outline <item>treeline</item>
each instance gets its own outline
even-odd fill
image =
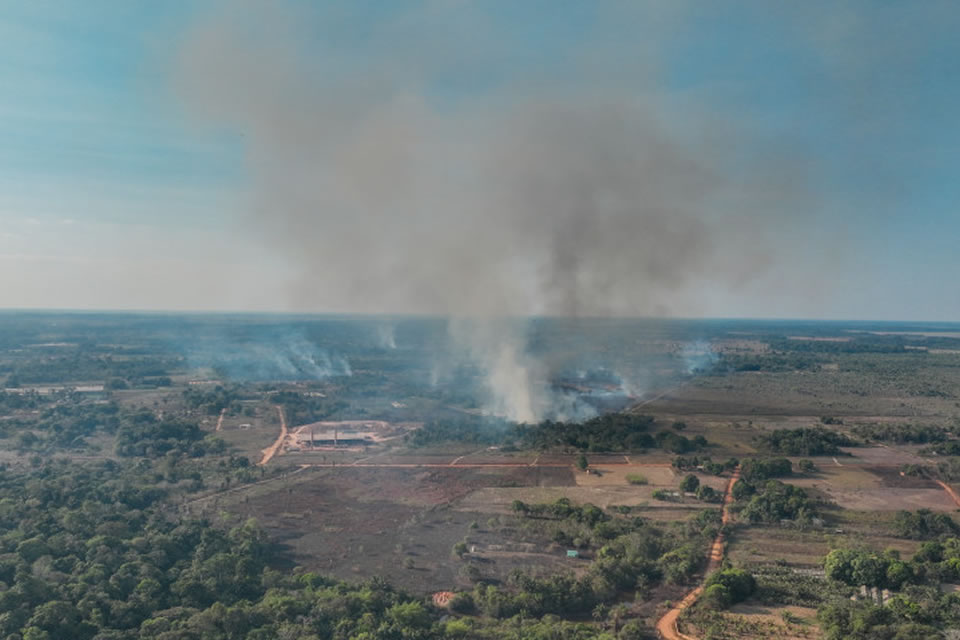
[[[99,433],[115,434],[122,422],[120,407],[115,403],[71,403],[63,402],[49,406],[41,411],[40,415],[27,418],[4,421],[0,430],[5,437],[14,437],[14,447],[21,452],[50,453],[60,450],[83,450],[89,446],[88,439]]]
[[[611,413],[580,422],[544,421],[534,425],[520,425],[506,421],[488,418],[434,421],[408,435],[406,440],[410,445],[420,447],[447,442],[461,442],[490,445],[503,445],[533,449],[547,449],[558,447],[587,452],[630,451],[658,449],[677,454],[684,454],[701,450],[709,445],[701,434],[690,439],[670,430],[662,430],[654,434],[647,433],[656,424],[653,416],[618,413]]]
[[[769,459],[757,458],[744,460],[741,464],[741,477],[745,482],[753,484],[765,481],[769,479],[790,476],[792,473],[792,464],[787,458],[773,458]]]
[[[484,611],[496,611],[497,619],[444,618],[430,604],[400,592],[378,578],[352,585],[312,574],[270,569],[274,548],[253,520],[225,530],[206,521],[177,519],[166,502],[171,486],[156,480],[166,461],[92,464],[50,463],[29,471],[0,470],[0,636],[13,640],[271,640],[276,638],[351,640],[366,638],[421,640],[467,637],[494,640],[529,638],[591,639],[603,636],[599,628],[552,618],[530,619],[530,605],[559,610],[558,603],[596,602],[616,580],[630,577],[623,563],[633,548],[625,544],[603,553],[620,560],[597,562],[590,581],[569,577],[529,582],[517,576],[509,589],[480,586],[468,596]],[[619,631],[624,640],[642,638],[644,631],[635,621]],[[675,544],[674,538],[661,536],[664,552]],[[525,620],[504,618],[522,612]],[[692,556],[700,559],[702,546]]]
[[[916,444],[939,443],[946,441],[950,436],[950,432],[944,427],[933,425],[895,424],[881,424],[876,423],[856,425],[852,427],[853,433],[864,440],[869,441],[889,442],[899,444]]]
[[[710,456],[678,456],[673,459],[671,463],[674,468],[681,471],[685,471],[698,469],[702,469],[706,472],[718,476],[731,471],[739,465],[739,460],[735,458],[730,458],[724,462],[714,462]]]
[[[183,365],[181,359],[158,356],[126,356],[115,358],[111,356],[88,352],[82,349],[66,355],[46,356],[16,361],[7,365],[8,378],[5,386],[14,388],[26,385],[53,383],[57,384],[79,381],[106,381],[112,379],[120,379],[130,386],[158,386],[158,382],[169,381],[169,376]]]
[[[882,606],[870,600],[851,601],[845,598],[838,598],[821,606],[818,611],[818,620],[826,638],[833,640],[888,638],[939,638],[943,629],[955,628],[960,622],[960,593],[941,593],[939,584],[943,582],[953,583],[960,580],[960,539],[949,538],[944,540],[924,543],[909,561],[902,560],[896,551],[876,552],[864,549],[835,549],[825,557],[824,566],[827,577],[834,582],[854,588],[863,586],[896,591]]]
[[[813,355],[798,353],[732,354],[722,353],[718,361],[708,373],[719,374],[726,374],[740,372],[781,372],[802,370],[815,370],[820,367],[822,362],[821,358]]]
[[[305,424],[324,420],[336,417],[338,413],[349,407],[349,403],[339,399],[307,394],[291,391],[281,391],[271,395],[271,401],[282,406],[289,424]]]
[[[223,409],[228,407],[238,399],[238,393],[236,388],[227,388],[221,385],[217,385],[212,388],[198,385],[187,387],[182,393],[182,397],[186,406],[192,409],[198,409],[202,412],[209,415],[216,415]]]
[[[824,566],[828,578],[853,587],[865,586],[897,590],[908,584],[920,585],[924,584],[935,585],[960,581],[960,538],[955,537],[960,528],[947,514],[935,514],[928,510],[913,512],[901,511],[896,516],[897,535],[925,541],[909,561],[902,560],[896,551],[888,550],[881,553],[866,549],[834,549],[825,557]]]
[[[811,340],[773,339],[768,341],[769,348],[776,352],[789,352],[819,354],[850,354],[871,353],[892,354],[908,352],[903,342],[903,338],[899,336],[876,336],[869,339],[858,338],[847,340]]]
[[[957,535],[960,531],[960,527],[947,513],[935,513],[928,509],[921,509],[915,512],[899,511],[896,515],[894,521],[894,530],[896,535],[900,537],[918,540],[927,540],[938,537],[950,535]]]
[[[956,629],[960,622],[960,594],[952,593],[944,594],[934,587],[910,587],[881,606],[869,601],[852,601],[848,599],[837,599],[818,608],[817,619],[825,640],[930,640],[943,638],[943,630]]]
[[[820,427],[806,427],[804,428],[775,430],[756,437],[758,444],[765,449],[773,453],[796,456],[843,455],[840,447],[855,447],[858,443],[843,434]]]
[[[647,415],[620,413],[611,413],[580,422],[545,421],[523,430],[523,442],[532,448],[540,448],[544,449],[556,446],[569,447],[585,451],[616,451],[655,448],[656,442],[648,432],[655,424],[654,417]]]
[[[492,419],[466,418],[458,420],[447,420],[427,422],[424,426],[403,436],[409,446],[418,447],[423,447],[450,442],[459,442],[482,445],[501,445],[515,442],[522,436],[516,424],[505,421]]]
[[[689,438],[670,430],[662,430],[653,435],[647,432],[657,424],[652,416],[635,414],[613,413],[593,418],[582,423],[545,421],[533,426],[520,429],[524,447],[544,449],[555,447],[567,447],[583,451],[632,451],[657,448],[674,454],[684,454],[700,450],[708,446],[707,440],[701,435]]]
[[[922,453],[928,455],[932,453],[945,456],[960,456],[960,440],[949,440],[947,441],[937,443],[923,449]]]
[[[9,392],[0,390],[0,412],[6,413],[8,412],[26,409],[35,409],[50,402],[51,398],[33,391],[25,393]]]
[[[121,456],[142,456],[151,458],[163,456],[169,452],[174,452],[192,457],[198,457],[209,454],[219,454],[224,452],[226,448],[224,441],[214,436],[205,436],[204,432],[194,423],[170,418],[160,419],[150,411],[141,411],[127,417],[117,429],[115,441],[115,452]]]
[[[263,595],[262,575],[270,552],[263,535],[253,523],[225,532],[201,522],[175,522],[157,510],[166,492],[140,464],[120,465],[109,462],[96,465],[49,464],[33,472],[19,473],[8,469],[0,472],[0,578],[6,588],[0,593],[0,635],[28,640],[83,638],[133,638],[154,613],[181,606],[196,610],[221,602],[230,603]]]

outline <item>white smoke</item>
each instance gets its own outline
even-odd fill
[[[460,351],[483,371],[488,396],[486,406],[489,413],[522,423],[533,423],[538,421],[546,404],[544,374],[541,364],[524,352],[526,341],[525,330],[526,324],[523,320],[500,317],[483,318],[471,317],[460,317],[449,320],[448,331],[456,350]]]
[[[393,324],[381,324],[377,326],[376,331],[377,344],[380,348],[392,350],[397,348],[395,336],[395,329]]]
[[[680,354],[684,362],[686,374],[691,374],[708,370],[716,363],[719,357],[711,344],[707,341],[699,340],[694,342],[686,344]]]

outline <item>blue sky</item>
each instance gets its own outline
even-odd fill
[[[780,184],[772,179],[766,217],[774,222],[763,273],[743,285],[699,275],[683,280],[689,292],[669,301],[665,311],[681,315],[955,320],[960,317],[960,10],[954,2],[207,2],[178,0],[0,1],[0,307],[347,311],[418,311],[387,299],[381,306],[320,285],[314,298],[302,294],[316,270],[335,273],[350,266],[332,257],[328,264],[286,249],[288,238],[265,233],[252,210],[263,206],[262,188],[277,127],[253,110],[285,93],[308,106],[333,104],[329,93],[348,96],[347,109],[366,110],[412,95],[437,122],[457,118],[484,127],[484,115],[506,105],[573,97],[653,98],[664,133],[679,147],[703,145],[714,130],[739,142],[720,162],[728,180],[770,159],[787,168]],[[235,60],[223,68],[236,75],[208,96],[198,84],[217,86],[217,75],[194,76],[192,55],[211,41],[212,55],[226,50]],[[215,40],[223,28],[232,33],[250,34],[240,49],[235,42],[221,51]],[[344,128],[334,107],[320,113],[316,127]],[[323,172],[330,158],[318,152],[307,160]],[[791,193],[789,205],[777,210],[777,188]],[[736,240],[717,240],[720,252],[737,251]],[[307,228],[322,235],[328,227],[318,223]]]

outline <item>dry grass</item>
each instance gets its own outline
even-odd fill
[[[627,475],[634,474],[639,474],[647,478],[647,486],[629,485],[637,490],[642,490],[643,486],[662,487],[678,487],[679,479],[675,471],[670,467],[639,464],[613,466],[591,465],[591,469],[600,474],[577,472],[575,478],[578,486],[593,487],[618,486],[628,485]]]

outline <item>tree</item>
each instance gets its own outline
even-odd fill
[[[737,502],[751,495],[755,492],[754,487],[742,479],[738,479],[734,484],[731,491],[733,497]]]
[[[712,502],[717,501],[719,494],[711,487],[707,485],[700,485],[696,492],[698,499],[707,502]]]
[[[680,489],[685,492],[695,492],[700,484],[699,480],[696,476],[692,474],[688,474],[680,483]]]
[[[816,471],[816,466],[811,460],[807,459],[802,459],[798,461],[798,466],[801,471],[807,473],[811,473]]]
[[[731,603],[736,603],[744,601],[752,595],[756,588],[756,582],[752,574],[744,570],[731,568],[721,570],[712,574],[706,583],[707,587],[718,585],[722,585],[727,591]]]
[[[589,465],[588,459],[585,455],[581,453],[576,459],[575,464],[578,470],[582,471],[586,471]]]
[[[713,584],[705,589],[703,597],[705,603],[709,606],[714,609],[720,610],[728,608],[732,603],[731,595],[728,588],[722,584]]]

